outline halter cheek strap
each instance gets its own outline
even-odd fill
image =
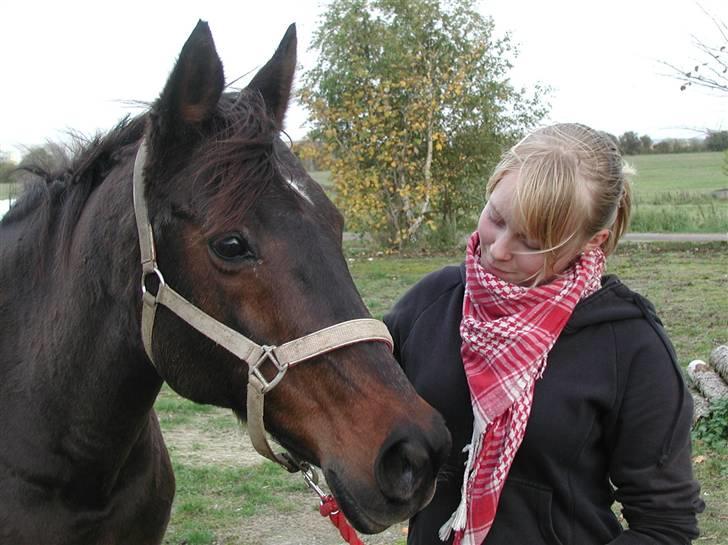
[[[288,369],[292,366],[343,347],[360,342],[379,341],[387,344],[392,350],[393,342],[386,326],[380,321],[368,318],[351,320],[333,325],[277,346],[259,345],[245,336],[213,318],[188,301],[165,283],[163,276],[157,266],[154,240],[144,196],[144,168],[146,161],[146,141],[142,140],[135,160],[133,179],[133,200],[141,255],[142,275],[141,279],[142,305],[141,333],[145,351],[153,365],[152,339],[157,305],[163,305],[195,329],[248,364],[247,405],[248,432],[252,443],[257,452],[291,471],[299,470],[299,463],[288,453],[275,453],[269,444],[264,425],[264,395],[275,387],[283,378]],[[277,369],[275,377],[269,380],[264,377],[260,367],[268,361]],[[156,276],[159,286],[156,295],[146,289],[146,279],[152,275]]]

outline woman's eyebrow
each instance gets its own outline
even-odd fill
[[[496,214],[498,216],[502,218],[503,218],[503,216],[495,205],[492,200],[489,200],[488,203],[493,210]]]
[[[493,202],[490,199],[487,204],[488,204],[499,218],[509,224],[511,222],[503,216]],[[514,235],[524,240],[528,238],[528,237],[520,228],[515,230]]]

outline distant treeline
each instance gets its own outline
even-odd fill
[[[728,150],[728,131],[708,131],[705,136],[686,139],[668,138],[656,142],[648,135],[640,135],[633,131],[628,131],[619,136],[609,135],[618,145],[623,155],[634,155],[656,153],[683,153],[713,151],[723,151]]]

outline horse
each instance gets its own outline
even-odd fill
[[[187,400],[231,409],[240,420],[256,418],[289,454],[270,456],[287,466],[317,465],[353,527],[373,534],[414,514],[431,499],[438,471],[450,450],[450,438],[442,417],[416,394],[394,359],[384,325],[372,319],[350,276],[342,250],[343,217],[280,138],[296,62],[296,26],[290,26],[275,53],[242,91],[229,91],[208,24],[200,20],[186,42],[160,95],[147,111],[88,141],[58,170],[41,172],[0,223],[0,544],[159,544],[168,523],[175,490],[174,476],[153,405],[164,381]]]

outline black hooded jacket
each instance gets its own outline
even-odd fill
[[[698,536],[696,514],[704,509],[698,486],[692,475],[690,435],[692,400],[685,386],[672,347],[650,303],[623,285],[616,277],[604,277],[602,289],[579,303],[550,353],[545,373],[537,382],[527,430],[504,487],[493,526],[484,543],[488,545],[684,545]],[[444,415],[453,438],[453,450],[441,476],[433,502],[410,520],[408,545],[439,545],[438,530],[458,506],[466,457],[462,450],[471,440],[473,418],[468,387],[461,360],[459,326],[462,314],[465,275],[464,266],[444,268],[427,276],[402,297],[384,319],[394,339],[396,357],[419,394]],[[626,531],[611,508],[614,501],[621,502]]]

